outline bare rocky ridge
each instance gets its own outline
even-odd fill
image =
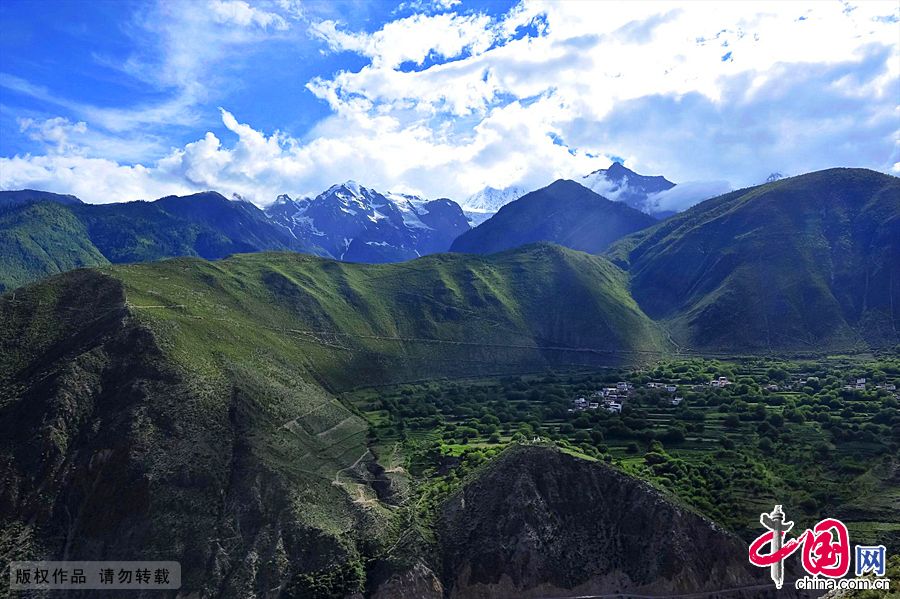
[[[450,499],[443,508],[439,528],[446,596],[459,599],[567,597],[624,593],[628,595],[674,595],[739,589],[728,597],[775,597],[775,591],[767,572],[749,565],[746,544],[710,521],[678,505],[647,484],[627,476],[602,463],[592,463],[547,447],[524,446],[514,448],[486,467],[486,471]],[[779,597],[792,596],[785,586]]]

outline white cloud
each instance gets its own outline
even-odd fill
[[[51,150],[57,152],[64,152],[71,149],[70,136],[83,134],[87,132],[87,124],[82,121],[73,124],[67,119],[60,117],[56,117],[42,121],[29,118],[18,119],[20,131],[27,134],[30,139],[41,142],[46,143]]]
[[[407,61],[420,65],[431,55],[445,59],[458,57],[464,52],[479,54],[486,50],[495,38],[491,28],[492,22],[488,15],[479,14],[462,16],[450,13],[429,16],[418,14],[391,22],[375,33],[348,33],[338,28],[338,23],[332,20],[326,20],[315,23],[310,27],[310,33],[326,42],[333,51],[345,50],[354,52],[372,59],[372,66],[376,68],[395,69]]]
[[[12,158],[0,157],[0,188],[5,189],[35,188],[60,193],[73,194],[84,200],[96,203],[104,203],[142,199],[152,199],[172,194],[185,194],[196,190],[194,186],[185,185],[157,170],[139,165],[127,166],[105,159],[87,157],[74,154],[62,155],[50,155],[40,156],[16,156]]]
[[[681,211],[701,201],[727,193],[732,190],[730,183],[726,181],[690,181],[680,183],[672,188],[649,196],[648,204],[654,206],[653,212]]]
[[[219,23],[232,23],[243,27],[256,26],[265,29],[271,27],[281,30],[285,30],[289,28],[288,22],[281,15],[256,8],[242,0],[211,0],[208,6],[215,21]]]

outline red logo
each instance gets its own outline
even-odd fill
[[[805,570],[812,576],[820,575],[831,578],[839,578],[846,575],[850,566],[850,547],[848,530],[842,522],[832,518],[824,519],[794,539],[786,540],[786,534],[793,527],[793,522],[786,522],[780,506],[776,506],[771,514],[761,514],[760,522],[769,530],[755,539],[749,549],[749,559],[752,564],[759,567],[771,567],[773,580],[777,588],[781,588],[784,576],[783,561],[802,547],[802,563]],[[763,553],[763,547],[770,547],[769,553]]]

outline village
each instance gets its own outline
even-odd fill
[[[606,387],[596,390],[586,398],[582,396],[572,400],[572,407],[568,409],[569,413],[591,410],[597,410],[601,409],[611,413],[621,413],[623,408],[634,389],[634,385],[626,381],[620,381],[613,387]],[[685,399],[677,395],[678,385],[660,382],[647,382],[646,387],[650,389],[656,389],[668,395],[668,403],[673,406],[679,406]],[[731,383],[727,377],[722,376],[711,381],[708,386],[715,388],[723,388]],[[694,385],[694,390],[705,387],[703,385]]]
[[[603,410],[610,413],[621,413],[635,389],[635,385],[628,381],[618,381],[616,385],[597,389],[587,396],[581,395],[571,400],[571,406],[567,411],[571,413],[593,410]],[[779,383],[771,381],[762,388],[771,393],[781,392],[798,391],[809,385],[817,386],[820,382],[818,377],[800,375]],[[864,378],[853,378],[842,388],[846,391],[882,390],[893,394],[895,398],[900,397],[895,384],[887,382],[875,384]],[[659,390],[671,406],[681,405],[685,398],[678,395],[678,385],[670,382],[646,382],[646,388]],[[690,385],[686,387],[694,391],[699,391],[707,388],[722,389],[734,383],[725,376],[718,376],[707,383]]]

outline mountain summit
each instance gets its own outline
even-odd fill
[[[447,250],[456,237],[470,228],[460,206],[448,199],[427,201],[415,196],[396,193],[382,193],[351,181],[335,185],[312,199],[292,200],[288,195],[282,195],[265,211],[271,220],[288,230],[296,238],[321,249],[323,255],[351,262],[387,262],[400,261]]]
[[[597,170],[583,177],[580,183],[599,194],[614,200],[623,202],[633,208],[652,215],[658,211],[650,200],[653,195],[673,188],[676,185],[662,176],[648,176],[639,174],[629,169],[619,162],[613,162],[609,168]],[[659,214],[659,218],[670,214]]]
[[[465,203],[465,208],[471,210],[479,210],[489,212],[496,212],[504,205],[526,194],[527,189],[517,186],[512,186],[500,189],[488,186],[469,197]]]
[[[546,187],[530,193],[504,206],[489,220],[461,236],[452,244],[451,251],[488,254],[539,241],[553,242],[573,249],[594,253],[602,251],[616,239],[654,224],[656,220],[622,203],[610,201],[580,184],[570,180],[559,180]]]
[[[690,349],[771,351],[790,349],[852,348],[891,345],[899,342],[900,316],[897,299],[900,295],[900,178],[864,169],[836,168],[775,181],[709,199],[657,225],[616,243],[609,253],[631,274],[632,293],[646,313],[656,319],[665,321],[675,340]]]

